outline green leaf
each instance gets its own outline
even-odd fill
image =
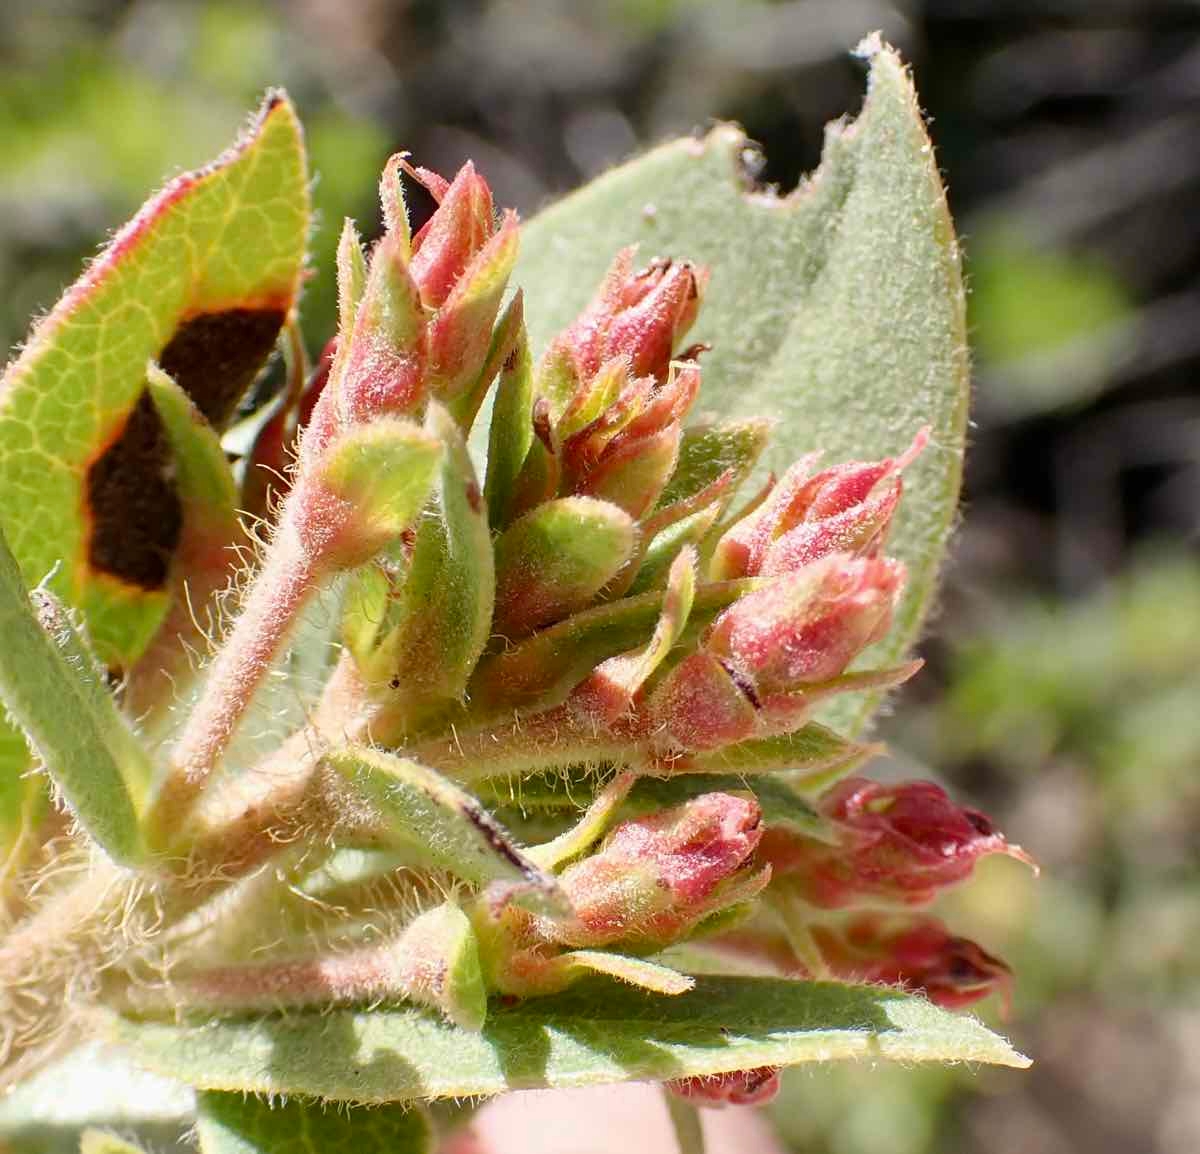
[[[209,167],[179,176],[141,209],[38,326],[0,383],[0,518],[27,582],[38,583],[60,563],[51,588],[82,612],[99,655],[107,664],[125,667],[142,652],[167,612],[170,565],[178,523],[178,496],[168,476],[171,456],[157,414],[145,394],[147,364],[154,359],[175,379],[211,423],[222,426],[270,351],[299,288],[309,221],[308,181],[300,126],[287,99],[274,94],[243,139]]]
[[[357,537],[361,538],[361,549],[368,557],[399,536],[414,521],[432,488],[443,452],[443,444],[413,422],[400,417],[381,416],[368,423],[353,426],[334,440],[320,459],[319,472],[322,484],[332,493],[355,508]]]
[[[210,1089],[312,1095],[341,1101],[380,1102],[496,1094],[509,1089],[560,1087],[714,1074],[763,1065],[787,1065],[855,1058],[902,1061],[965,1061],[1025,1067],[1029,1061],[971,1017],[955,1015],[898,990],[828,983],[713,976],[699,978],[692,992],[671,996],[657,995],[602,979],[582,981],[563,994],[495,1007],[479,1034],[453,1027],[435,1014],[413,1008],[278,1015],[186,1025],[113,1018],[111,1030],[149,1068]]]
[[[114,1047],[88,1043],[22,1081],[0,1098],[0,1151],[24,1154],[78,1154],[82,1133],[91,1128],[102,1128],[135,1140],[139,1145],[158,1154],[182,1154],[194,1148],[182,1142],[194,1109],[194,1095],[190,1088],[154,1075],[130,1062],[127,1053]]]
[[[621,817],[626,818],[654,813],[709,792],[745,792],[751,783],[740,775],[684,774],[666,779],[646,777],[639,779],[622,808]],[[762,776],[753,779],[753,791],[760,805],[764,820],[771,826],[787,825],[820,840],[834,840],[829,824],[786,782],[776,777]]]
[[[36,590],[41,621],[30,610],[30,601],[15,560],[0,531],[0,652],[0,697],[29,740],[84,828],[116,861],[129,865],[142,859],[143,848],[137,813],[152,774],[148,757],[116,707],[100,673],[65,612],[49,594]]]
[[[420,848],[433,863],[476,885],[502,881],[551,909],[561,908],[565,900],[553,879],[524,854],[507,833],[471,795],[440,774],[416,762],[364,747],[349,746],[327,753],[325,762],[355,786],[379,812],[389,829],[402,842]]]
[[[330,1154],[342,1150],[353,1150],[357,1154],[429,1154],[434,1148],[434,1132],[428,1115],[418,1107],[381,1106],[373,1108],[337,1109],[317,1103],[292,1100],[273,1106],[261,1098],[225,1093],[206,1093],[199,1095],[197,1128],[200,1154]]]
[[[613,171],[543,212],[527,225],[514,280],[524,288],[532,345],[539,350],[583,308],[619,247],[638,241],[643,256],[687,256],[713,270],[701,315],[689,339],[708,341],[700,408],[729,417],[768,416],[778,420],[766,464],[779,471],[805,451],[820,449],[827,463],[897,454],[924,423],[933,426],[931,446],[905,476],[905,495],[892,536],[894,552],[909,565],[910,582],[891,634],[872,656],[873,664],[893,662],[912,645],[928,607],[957,504],[965,430],[969,368],[958,250],[939,175],[909,78],[896,53],[870,42],[862,50],[871,60],[867,99],[858,120],[829,127],[821,167],[794,195],[781,199],[746,189],[739,162],[747,143],[736,127],[720,126],[703,141],[675,141]],[[840,724],[863,724],[869,711],[861,698],[831,711]]]
[[[674,773],[717,773],[761,776],[786,770],[792,772],[791,779],[812,793],[814,786],[824,788],[883,750],[880,745],[849,742],[835,732],[817,723],[810,723],[791,733],[747,740],[713,750],[700,751],[683,756],[672,768]]]
[[[734,475],[731,491],[747,478],[770,443],[772,431],[769,422],[759,419],[732,421],[717,421],[707,419],[684,430],[676,468],[657,505],[660,509],[688,498],[716,480],[729,469]],[[709,387],[706,374],[705,391]]]
[[[526,634],[586,608],[606,584],[619,572],[633,552],[637,531],[633,519],[617,505],[591,497],[574,496],[545,502],[518,519],[498,536],[495,545],[496,587],[496,631],[502,635]]]
[[[533,367],[523,320],[523,298],[519,294],[514,300],[514,307],[522,309],[516,345],[501,370],[495,392],[488,432],[487,466],[485,488],[490,524],[496,530],[503,530],[510,521],[516,486],[534,435],[531,417],[533,398]]]
[[[647,642],[659,619],[666,593],[660,590],[593,607],[538,632],[507,650],[484,656],[474,672],[468,694],[472,718],[499,717],[535,705],[543,709],[557,704],[602,661]],[[743,594],[757,586],[754,579],[702,584],[696,588],[688,628],[706,626],[718,613]]]
[[[482,498],[467,449],[457,426],[446,410],[435,402],[427,409],[425,431],[442,443],[443,450],[432,499],[418,525],[404,584],[388,613],[399,618],[399,625],[380,643],[379,664],[370,663],[368,675],[377,670],[386,680],[419,668],[420,678],[408,678],[410,695],[424,702],[443,703],[459,699],[488,638],[492,620],[495,587],[492,542]],[[414,705],[406,704],[406,714],[411,717]]]

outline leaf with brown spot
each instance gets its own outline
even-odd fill
[[[109,666],[128,667],[146,647],[168,613],[184,518],[171,439],[146,391],[148,363],[157,360],[214,426],[223,425],[269,354],[299,289],[310,216],[307,169],[300,125],[285,96],[272,94],[241,140],[211,165],[176,178],[143,206],[39,325],[0,382],[0,519],[27,582],[37,584],[58,566],[50,585],[59,596],[82,611],[97,652]]]

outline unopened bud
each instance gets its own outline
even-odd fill
[[[650,375],[660,382],[666,379],[673,350],[695,320],[709,273],[685,261],[658,260],[639,272],[632,272],[632,248],[619,253],[593,301],[574,323],[554,341],[543,364],[541,376],[556,376],[556,390],[568,392],[591,379],[605,362],[616,356],[627,360],[632,376]]]
[[[541,504],[512,524],[495,542],[495,613],[493,631],[507,637],[524,635],[585,608],[631,557],[637,532],[630,516],[611,503],[584,497],[570,497]]]
[[[560,880],[576,913],[573,921],[558,928],[557,937],[570,946],[596,946],[619,942],[638,948],[661,946],[680,939],[707,916],[748,899],[767,883],[767,873],[753,869],[752,858],[761,836],[761,810],[751,794],[709,793],[655,814],[626,821],[617,827],[593,855],[566,869]]]
[[[701,380],[698,366],[689,363],[676,366],[664,383],[645,376],[625,383],[624,364],[620,360],[606,364],[586,389],[576,394],[556,429],[561,446],[564,489],[613,501],[638,518],[656,503],[675,470],[682,436],[682,421],[695,401]],[[594,412],[594,416],[581,426],[580,417]],[[616,385],[621,385],[614,400],[608,401]]]
[[[858,559],[836,553],[742,597],[717,620],[703,647],[755,686],[760,695],[791,693],[838,676],[863,649],[884,637],[903,583],[904,569],[900,563],[886,558]]]
[[[422,183],[438,203],[437,209],[423,227],[412,239],[411,276],[419,288],[421,301],[428,308],[438,308],[447,300],[459,279],[477,254],[491,238],[495,230],[494,208],[489,186],[468,160],[448,185],[440,178],[424,169],[410,169],[410,174]]]
[[[961,1009],[999,991],[1007,1002],[1013,977],[1009,967],[970,939],[953,936],[937,918],[867,912],[841,925],[818,924],[811,927],[812,937],[828,969],[839,979],[861,982],[881,982],[923,992],[933,1003],[948,1009]]]
[[[491,341],[493,327],[517,253],[518,227],[515,213],[510,212],[505,215],[501,228],[474,257],[457,281],[429,325],[428,350],[430,391],[445,401],[457,397],[472,384],[483,366]]]
[[[345,567],[361,563],[398,538],[417,516],[433,484],[443,449],[440,442],[426,431],[403,418],[389,417],[356,427],[336,438],[317,462],[317,467],[292,491],[292,521],[308,555]]]
[[[487,1004],[476,937],[470,921],[464,912],[452,903],[446,902],[421,914],[406,928],[397,945],[394,956],[396,986],[410,999],[438,1008],[452,1021],[464,1029],[479,1030],[486,1018]]]
[[[967,879],[979,857],[1000,853],[1034,864],[1021,848],[1009,844],[982,813],[955,805],[941,787],[929,781],[912,781],[890,786],[855,777],[839,783],[822,797],[817,808],[837,833],[837,844],[818,841],[784,828],[773,829],[764,837],[763,854],[786,884],[811,904],[822,908],[841,908],[864,902],[883,900],[909,905],[926,905],[941,890]]]
[[[749,696],[750,686],[738,685],[728,667],[711,654],[702,651],[689,655],[672,670],[652,694],[647,709],[662,743],[672,749],[695,750],[713,749],[739,742],[753,733],[757,722],[756,702]]]
[[[930,430],[922,428],[904,455],[870,463],[857,462],[841,464],[812,475],[813,455],[791,467],[760,507],[733,526],[717,545],[711,565],[711,577],[721,579],[790,572],[836,551],[866,557],[878,553],[901,495],[901,471],[917,457],[927,444]]]

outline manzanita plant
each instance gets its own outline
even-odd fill
[[[5,374],[0,399],[0,685],[8,717],[0,749],[0,1080],[11,1093],[0,1123],[18,1138],[47,1065],[61,1106],[64,1078],[113,1079],[132,1062],[191,1087],[199,1145],[208,1154],[354,1141],[394,1152],[436,1150],[467,1112],[430,1106],[527,1087],[654,1079],[693,1105],[766,1101],[785,1065],[855,1057],[1024,1064],[1007,1043],[956,1010],[1009,983],[1007,967],[924,910],[984,854],[1021,852],[931,782],[880,785],[858,774],[878,748],[859,739],[872,703],[919,668],[904,656],[924,613],[955,508],[964,427],[967,366],[957,248],[909,79],[894,54],[872,42],[869,93],[859,120],[831,128],[818,175],[786,200],[743,184],[743,140],[731,127],[667,146],[607,175],[521,228],[469,162],[450,180],[395,156],[382,173],[383,236],[366,248],[348,221],[338,251],[338,329],[311,370],[297,324],[309,217],[302,133],[285,97],[272,95],[243,139],[211,167],[175,179],[124,228],[33,333]],[[278,343],[286,350],[286,388],[248,416],[242,398]],[[438,207],[415,231],[403,200],[406,180],[424,187]],[[112,1107],[80,1122],[136,1132],[140,1112]],[[84,1151],[128,1149],[105,1130],[90,1129]]]

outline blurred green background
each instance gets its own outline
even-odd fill
[[[285,84],[302,110],[313,155],[320,220],[303,315],[314,346],[330,332],[331,255],[343,214],[376,229],[375,171],[395,147],[442,171],[474,156],[504,202],[525,213],[646,144],[723,119],[739,119],[767,152],[762,179],[789,188],[818,158],[821,124],[858,105],[863,75],[846,50],[877,27],[912,60],[968,253],[977,390],[964,522],[925,654],[929,664],[883,723],[899,772],[930,773],[991,814],[1044,864],[1038,881],[1010,861],[986,861],[972,885],[951,896],[954,924],[1012,962],[1019,975],[1012,1016],[1002,1025],[1037,1062],[1032,1071],[813,1069],[793,1074],[773,1112],[783,1136],[804,1154],[1194,1154],[1200,1147],[1200,397],[1200,15],[1195,2],[1031,0],[603,0],[297,0],[293,3],[142,0],[5,0],[0,15],[0,345],[13,347],[99,243],[166,176],[216,153],[268,84]]]

